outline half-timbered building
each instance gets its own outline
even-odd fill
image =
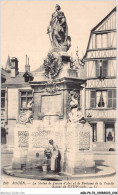
[[[90,117],[91,124],[93,133],[93,146],[95,150],[108,150],[115,147],[116,135],[116,8],[114,8],[100,23],[91,30],[90,36],[86,52],[84,58],[86,70],[87,82],[85,90],[85,113],[86,117]]]

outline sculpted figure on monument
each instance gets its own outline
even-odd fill
[[[21,112],[19,116],[19,121],[17,121],[21,124],[32,123],[33,117],[32,113],[33,99],[28,103],[27,107],[28,109],[29,110],[21,111]]]
[[[69,97],[69,103],[70,111],[68,115],[69,120],[70,122],[74,122],[74,123],[79,121],[80,123],[82,119],[84,119],[83,115],[80,109],[80,104],[79,106],[80,102],[80,98],[78,93],[74,90],[73,90],[71,91],[70,92],[68,99]]]
[[[56,5],[55,7],[55,11],[52,15],[52,17],[48,28],[47,29],[47,33],[49,34],[50,42],[51,40],[52,49],[48,52],[47,56],[44,61],[43,65],[44,65],[45,72],[45,76],[49,78],[51,77],[53,79],[58,75],[60,71],[63,67],[63,63],[62,56],[61,52],[67,52],[69,49],[71,45],[71,38],[72,37],[68,36],[68,29],[65,16],[61,9],[59,5]]]
[[[51,43],[53,47],[57,47],[64,46],[64,45],[68,46],[67,51],[71,45],[70,43],[71,39],[68,35],[68,29],[65,16],[63,12],[62,13],[61,8],[57,3],[55,7],[55,11],[52,15],[52,16],[49,27],[47,28],[47,32],[49,35]]]

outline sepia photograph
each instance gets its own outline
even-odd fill
[[[116,114],[117,108],[117,70],[116,66],[117,62],[117,27],[116,23],[117,7],[116,1],[16,1],[1,0],[1,7],[1,187],[3,191],[8,188],[27,188],[61,188],[79,188],[84,193],[85,188],[95,189],[100,188],[114,189],[114,194],[117,187],[117,118]]]

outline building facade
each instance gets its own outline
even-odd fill
[[[33,96],[32,90],[29,84],[29,81],[33,79],[33,76],[31,72],[30,74],[30,65],[28,64],[26,64],[24,68],[26,70],[23,72],[19,72],[18,69],[18,59],[16,58],[12,58],[11,61],[9,55],[8,58],[5,69],[2,69],[1,72],[1,98],[1,143],[2,147],[6,147],[12,150],[14,146],[14,129],[19,116],[20,112],[24,111],[28,109],[28,103],[32,100]]]
[[[100,23],[91,30],[90,36],[86,52],[84,58],[86,71],[87,81],[85,91],[85,113],[86,117],[90,117],[91,124],[93,133],[93,149],[98,150],[108,150],[115,147],[116,137],[116,8],[114,8]]]

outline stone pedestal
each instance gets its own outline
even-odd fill
[[[22,125],[24,124],[16,124],[15,131],[14,129],[15,137],[15,145],[13,155],[12,164],[12,168],[15,169],[19,169],[23,168],[24,165],[25,167],[27,156],[27,154],[29,146],[29,139],[30,129],[32,128],[32,124]]]
[[[65,164],[66,164],[65,168],[65,172],[72,174],[87,173],[93,170],[95,166],[95,163],[93,159],[92,148],[92,137],[91,133],[92,133],[90,125],[88,123],[82,124],[78,122],[76,123],[74,123],[68,124],[67,129],[66,135],[67,139],[66,143]]]
[[[81,174],[90,173],[92,170],[92,173],[95,169],[95,163],[93,159],[93,155],[92,152],[86,152],[88,151],[83,152],[79,151],[78,151],[71,150],[67,151],[65,155],[66,155],[66,160],[65,173],[69,173],[73,175],[77,174]]]
[[[61,59],[63,63],[63,67],[55,79],[48,79],[42,71],[42,77],[39,77],[39,74],[35,75],[34,80],[30,82],[30,84],[33,90],[34,100],[33,111],[33,119],[32,123],[21,124],[17,124],[15,130],[15,147],[13,160],[12,167],[13,169],[18,168],[20,169],[24,167],[28,168],[32,168],[37,167],[41,168],[46,159],[44,151],[48,146],[50,138],[54,141],[54,145],[57,145],[61,155],[61,172],[67,172],[73,174],[83,169],[94,167],[94,163],[92,158],[91,147],[91,140],[92,138],[90,130],[91,128],[89,124],[80,124],[79,122],[73,123],[69,123],[69,114],[73,115],[73,118],[76,113],[74,112],[71,113],[71,108],[70,101],[74,101],[72,99],[76,93],[76,103],[77,101],[76,109],[80,107],[79,100],[80,95],[83,88],[81,85],[85,83],[85,80],[79,79],[78,76],[77,70],[71,68],[70,62],[70,58],[67,54],[63,52],[59,54]],[[80,100],[83,101],[83,99]]]

